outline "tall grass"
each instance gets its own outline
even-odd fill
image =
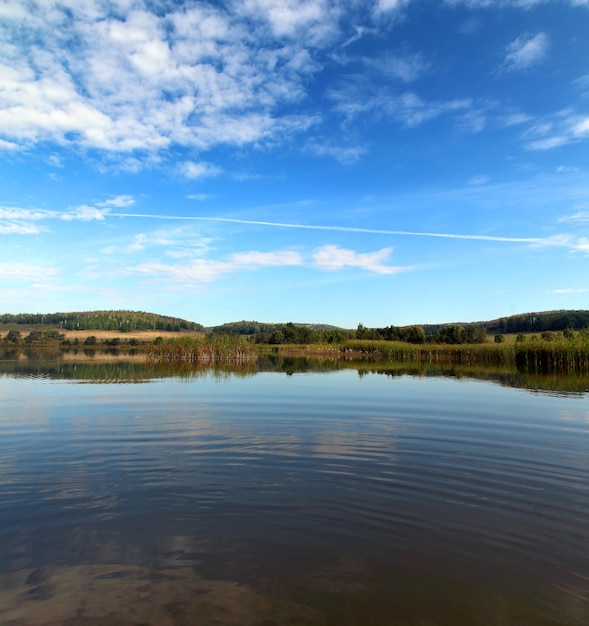
[[[534,340],[515,344],[515,356],[517,367],[533,373],[568,372],[589,373],[589,336],[580,333],[570,338],[561,337],[550,341]]]
[[[513,363],[515,359],[515,350],[513,345],[497,344],[461,344],[457,345],[439,344],[412,344],[397,342],[351,340],[341,345],[341,350],[346,353],[378,358],[384,357],[395,360],[423,363],[441,363],[464,364],[487,363],[502,364]]]
[[[533,373],[570,372],[589,373],[589,336],[578,334],[571,338],[557,338],[549,341],[540,339],[516,343],[494,343],[450,345],[444,344],[414,344],[376,340],[349,340],[335,347],[331,344],[327,345],[307,346],[306,352],[324,355],[338,354],[345,359],[354,359],[359,358],[373,360],[385,359],[413,363],[473,365],[477,364],[500,365],[516,365],[519,369]]]
[[[576,334],[573,338],[558,337],[552,340],[538,339],[515,343],[494,343],[450,345],[444,344],[413,344],[380,340],[349,340],[340,344],[317,344],[288,346],[284,345],[272,347],[272,352],[280,354],[313,355],[331,359],[353,360],[358,359],[379,361],[384,360],[420,364],[489,365],[515,365],[522,371],[533,373],[589,373],[589,335]],[[240,336],[212,334],[202,338],[178,337],[147,347],[147,357],[156,360],[197,361],[208,363],[227,361],[242,361],[256,359],[258,354],[267,352],[267,347],[259,347]]]
[[[195,361],[211,363],[218,361],[243,361],[256,358],[257,354],[255,346],[242,337],[219,334],[211,334],[203,338],[199,338],[186,336],[169,339],[157,345],[149,346],[147,350],[148,358],[157,360],[166,359],[181,361]]]

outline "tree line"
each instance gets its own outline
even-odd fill
[[[523,333],[548,331],[581,330],[589,327],[589,311],[583,310],[575,311],[554,311],[538,313],[531,313],[515,315],[501,318],[488,323],[489,332],[512,333]]]
[[[319,328],[312,325],[296,324],[290,322],[286,324],[261,324],[257,322],[240,322],[233,324],[228,324],[215,328],[212,332],[244,335],[248,335],[252,342],[260,344],[278,345],[283,344],[306,344],[323,343],[332,344],[342,343],[351,339],[397,341],[416,344],[433,343],[455,344],[470,343],[483,343],[488,337],[483,327],[475,326],[449,325],[441,328],[434,333],[427,335],[425,329],[419,325],[400,327],[391,325],[386,327],[378,328],[369,328],[360,323],[356,330],[348,330],[334,327]]]
[[[198,331],[204,331],[204,327],[200,324],[173,317],[139,311],[113,310],[109,311],[97,311],[43,314],[6,314],[0,315],[0,323],[55,326],[65,330],[101,330],[123,332],[146,330],[181,331],[185,330]]]

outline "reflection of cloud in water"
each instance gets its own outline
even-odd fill
[[[584,411],[575,412],[571,410],[564,410],[559,411],[557,416],[560,421],[575,423],[589,423],[589,411]]]

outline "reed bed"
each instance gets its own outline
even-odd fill
[[[149,346],[147,350],[147,358],[156,360],[167,359],[167,360],[201,362],[212,363],[222,361],[240,362],[257,358],[257,351],[254,345],[242,337],[218,334],[214,334],[202,338],[185,336],[170,339],[156,345]]]
[[[515,349],[515,357],[518,368],[534,373],[569,372],[589,373],[589,337],[578,335],[574,338],[570,339],[563,338],[550,341],[532,341],[516,344]]]
[[[272,347],[271,353],[304,356],[321,356],[328,359],[347,360],[357,359],[375,361],[386,360],[418,364],[491,365],[495,366],[514,365],[520,370],[532,373],[589,373],[589,334],[578,334],[571,338],[562,337],[550,340],[532,339],[515,343],[449,344],[413,344],[380,340],[349,340],[340,344],[281,345]],[[167,360],[210,363],[226,361],[238,362],[257,359],[258,355],[268,352],[268,347],[257,346],[243,337],[231,335],[212,334],[205,337],[178,337],[147,347],[147,358],[155,360]]]
[[[400,361],[405,361],[421,363],[437,363],[468,364],[483,363],[506,364],[515,362],[515,350],[513,345],[495,344],[462,344],[458,345],[436,344],[412,344],[400,342],[352,340],[341,344],[340,348],[344,354],[358,354],[365,357],[384,358]]]
[[[553,340],[531,340],[519,343],[444,345],[446,344],[423,344],[417,345],[398,342],[352,340],[340,345],[340,349],[344,355],[358,355],[364,358],[385,358],[400,361],[423,363],[444,363],[465,365],[484,364],[504,365],[515,364],[518,368],[532,373],[569,372],[589,373],[589,337],[578,335],[573,338],[561,338]]]

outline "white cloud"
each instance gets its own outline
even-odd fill
[[[444,4],[451,6],[464,5],[472,9],[485,8],[502,8],[506,7],[526,9],[542,3],[548,2],[551,0],[444,0]],[[569,0],[573,5],[586,0]]]
[[[399,97],[393,105],[394,113],[397,116],[409,127],[417,126],[425,122],[436,118],[443,114],[467,110],[471,107],[472,103],[467,99],[442,102],[428,102],[419,97],[414,93],[410,92],[406,92]]]
[[[38,222],[52,216],[51,212],[40,210],[12,207],[0,206],[0,234],[7,235],[13,234],[24,235],[35,235],[45,231],[46,229],[38,224]]]
[[[125,194],[119,195],[101,202],[95,203],[99,206],[106,207],[114,207],[118,208],[127,207],[131,206],[135,204],[135,200],[132,196]]]
[[[589,211],[580,211],[574,214],[565,216],[559,219],[559,222],[564,223],[589,223]]]
[[[377,11],[383,13],[396,12],[401,10],[410,4],[411,0],[377,0]]]
[[[179,169],[183,176],[190,179],[198,179],[218,176],[222,170],[210,163],[202,162],[196,162],[188,161],[180,164]]]
[[[589,139],[589,116],[577,114],[573,111],[566,109],[542,121],[537,122],[524,132],[523,136],[526,142],[525,147],[530,150],[539,151],[549,150],[555,148],[571,143]]]
[[[0,149],[11,150],[44,141],[106,151],[126,163],[131,152],[141,161],[173,145],[204,150],[220,144],[242,145],[266,141],[278,134],[299,132],[310,125],[305,115],[278,115],[280,107],[305,98],[307,79],[321,68],[315,51],[331,44],[339,34],[338,10],[330,0],[249,0],[220,7],[203,4],[160,4],[157,11],[145,0],[115,4],[101,0],[51,2],[32,0],[22,5],[0,14],[0,39],[12,42],[4,46],[0,67]],[[18,23],[19,37],[11,36]]]
[[[529,9],[539,4],[551,2],[553,0],[443,0],[443,4],[450,6],[456,6],[463,5],[473,9],[480,9],[489,8],[493,9],[508,8],[516,8]],[[584,6],[589,7],[589,0],[564,0],[573,6]]]
[[[144,250],[148,241],[147,236],[143,233],[138,233],[135,237],[133,242],[126,247],[108,246],[102,249],[101,252],[105,254],[116,254],[130,252],[139,252]]]
[[[561,165],[556,168],[556,172],[561,173],[579,173],[581,169],[575,166]]]
[[[429,69],[429,65],[420,54],[410,54],[402,56],[396,55],[391,55],[375,59],[369,58],[363,58],[364,64],[369,67],[375,69],[380,73],[387,77],[391,77],[406,83],[412,82],[416,80]]]
[[[336,27],[331,18],[332,9],[326,0],[244,0],[242,11],[249,13],[267,21],[271,28],[273,34],[278,37],[294,37],[302,35],[317,43],[330,39]]]
[[[576,137],[582,137],[589,136],[589,116],[585,116],[577,121],[574,125],[572,129],[572,134]]]
[[[589,95],[589,73],[588,73],[581,76],[574,81],[573,85],[582,92],[585,96]]]
[[[513,113],[505,116],[502,120],[503,125],[508,127],[520,125],[528,122],[532,120],[532,117],[526,114],[522,113]]]
[[[82,205],[70,211],[60,215],[60,219],[67,221],[73,221],[77,220],[82,221],[103,221],[111,209],[106,208],[100,209],[95,207],[84,205]]]
[[[212,282],[226,275],[238,272],[259,270],[264,268],[295,267],[309,267],[325,271],[339,271],[348,268],[358,268],[379,274],[392,274],[408,269],[385,264],[392,252],[392,248],[385,248],[374,252],[360,253],[334,245],[326,245],[314,250],[309,256],[293,250],[263,251],[250,251],[234,253],[223,259],[194,258],[178,263],[163,263],[159,261],[150,261],[128,269],[135,273],[187,283],[204,282]]]
[[[213,199],[216,197],[212,194],[201,193],[197,194],[190,194],[185,197],[188,199],[202,201]]]
[[[49,218],[54,216],[54,212],[34,209],[28,209],[13,207],[0,206],[0,219],[5,220],[32,221],[37,221]]]
[[[35,224],[8,223],[0,221],[0,234],[8,234],[31,235],[38,234],[44,231],[45,229]]]
[[[457,115],[463,121],[465,113],[472,111],[473,104],[470,99],[457,99],[446,101],[429,101],[422,98],[413,91],[406,91],[398,95],[387,88],[378,88],[362,79],[358,84],[348,84],[336,90],[332,90],[327,93],[328,97],[334,102],[335,110],[349,120],[371,114],[378,116],[386,115],[394,118],[407,127],[415,127],[444,115]]]
[[[569,248],[574,252],[579,252],[583,253],[587,256],[589,256],[589,238],[585,237],[581,237],[576,240]]]
[[[585,293],[589,292],[589,289],[585,288],[564,288],[562,289],[555,289],[554,288],[553,293],[558,294],[572,294],[570,293],[576,294]]]
[[[210,282],[217,279],[231,270],[231,266],[221,261],[217,261],[206,259],[193,259],[189,263],[172,265],[163,263],[156,261],[144,263],[130,270],[140,274],[156,277],[164,277],[170,280],[178,281],[186,283],[199,282]]]
[[[4,150],[5,151],[11,151],[16,150],[18,149],[18,145],[16,143],[0,139],[0,151]]]
[[[312,256],[313,264],[320,269],[330,271],[340,270],[346,267],[356,267],[381,274],[392,274],[401,271],[405,268],[390,266],[384,264],[388,259],[392,252],[392,248],[386,248],[370,253],[360,253],[334,245],[325,245],[315,250]]]
[[[64,167],[63,166],[62,160],[60,156],[55,154],[53,155],[49,155],[46,160],[46,162],[54,167],[60,168]]]
[[[535,140],[527,143],[526,147],[530,150],[537,151],[541,151],[548,150],[562,146],[569,142],[569,137],[562,135],[557,135],[543,139]]]
[[[237,253],[233,254],[229,257],[231,262],[238,266],[252,267],[261,266],[297,266],[303,263],[302,257],[299,253],[294,251],[285,250],[276,252],[264,252],[254,251]]]
[[[57,219],[68,222],[75,221],[103,221],[110,212],[110,207],[124,207],[131,206],[135,201],[131,196],[121,195],[95,204],[99,207],[84,205],[65,211],[61,211],[0,206],[0,234],[38,234],[47,230],[36,223],[40,221]]]
[[[172,264],[167,264],[157,261],[141,264],[132,270],[136,272],[153,276],[163,276],[172,280],[191,283],[196,282],[211,282],[227,274],[247,270],[254,270],[266,267],[276,267],[299,266],[303,264],[303,258],[298,252],[286,250],[268,252],[252,251],[231,254],[226,260],[219,260],[199,258],[194,258],[187,262]]]
[[[312,141],[307,145],[307,150],[312,153],[319,156],[328,156],[335,159],[341,163],[347,165],[352,164],[358,161],[366,151],[366,149],[360,146],[338,146],[334,145],[327,139],[324,141]]]
[[[478,185],[483,185],[489,182],[489,176],[487,175],[478,175],[480,176],[475,176],[469,179],[468,182],[469,185],[477,186]]]
[[[37,281],[56,275],[59,273],[57,269],[50,267],[46,267],[15,262],[13,263],[0,263],[0,278],[9,280],[30,281],[32,280]]]
[[[191,227],[183,227],[175,229],[160,230],[150,233],[141,232],[135,235],[127,245],[112,245],[102,248],[99,252],[109,255],[136,253],[145,251],[152,248],[163,248],[165,255],[171,258],[180,259],[200,257],[209,250],[213,239],[202,237]]]
[[[532,244],[535,247],[561,247],[566,248],[573,253],[582,253],[589,257],[589,238],[585,237],[577,237],[567,234],[559,234],[542,239]]]
[[[516,39],[507,46],[506,53],[503,63],[503,69],[507,71],[515,71],[526,70],[539,63],[546,58],[549,45],[549,40],[545,33],[539,33],[535,35],[522,35]]]

